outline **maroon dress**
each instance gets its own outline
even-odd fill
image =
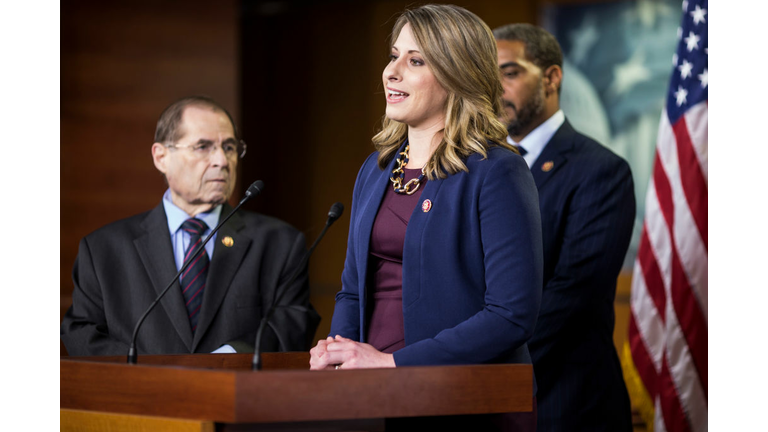
[[[419,198],[427,180],[425,176],[420,186],[412,195],[395,193],[390,182],[376,217],[371,234],[369,257],[368,282],[370,300],[367,319],[368,323],[366,341],[381,352],[391,353],[405,346],[404,335],[404,325],[402,305],[402,261],[406,229],[413,210],[420,204]],[[421,169],[405,169],[404,183],[421,175]]]

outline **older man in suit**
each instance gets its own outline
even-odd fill
[[[231,115],[219,104],[207,97],[188,97],[173,103],[162,114],[158,122],[152,152],[155,167],[164,175],[169,187],[158,206],[147,212],[108,225],[85,237],[81,242],[73,273],[74,286],[73,304],[64,317],[61,328],[61,338],[70,355],[118,355],[127,353],[134,326],[141,315],[181,268],[184,262],[219,222],[233,210],[227,203],[234,189],[238,160],[245,154],[245,143],[239,140]],[[145,354],[196,353],[251,351],[259,322],[279,290],[287,290],[263,337],[264,350],[307,350],[312,341],[319,318],[310,304],[306,266],[298,268],[306,248],[304,235],[282,221],[263,215],[241,211],[233,216],[212,239],[147,318],[138,334],[137,351]],[[296,270],[300,275],[291,285],[285,286]]]
[[[539,192],[544,252],[544,283],[540,313],[533,336],[528,342],[538,386],[538,427],[540,431],[632,431],[630,405],[617,354],[612,341],[616,280],[629,244],[635,212],[632,174],[626,161],[591,139],[574,130],[559,107],[559,94],[562,75],[562,54],[556,39],[542,28],[526,24],[512,24],[495,29],[509,133],[509,142],[517,146],[531,169]]]

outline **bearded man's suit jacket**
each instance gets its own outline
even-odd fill
[[[616,283],[630,240],[635,214],[634,186],[630,169],[626,161],[588,137],[578,134],[566,119],[531,167],[539,193],[544,249],[544,285],[538,321],[532,337],[528,342],[538,386],[538,431],[632,431],[630,405],[613,339]]]
[[[304,235],[280,220],[259,214],[239,211],[219,230],[209,270],[196,332],[192,332],[179,283],[174,284],[144,322],[138,334],[137,349],[140,354],[209,353],[228,343],[240,351],[252,350],[259,322],[280,289],[287,289],[279,304],[287,306],[277,309],[263,335],[262,351],[307,351],[320,318],[310,305],[306,265],[294,283],[284,286],[299,264],[306,250]],[[74,286],[73,304],[66,314],[61,327],[61,339],[70,355],[123,355],[127,353],[135,324],[146,309],[177,273],[166,215],[162,203],[152,210],[108,225],[85,237],[81,242],[73,273]],[[228,215],[232,208],[225,203],[220,217]],[[234,242],[228,247],[221,241],[230,236]]]

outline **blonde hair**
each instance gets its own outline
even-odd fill
[[[503,114],[502,96],[503,92],[497,61],[496,43],[490,28],[476,15],[459,6],[430,4],[406,11],[396,20],[391,37],[392,46],[405,24],[410,24],[413,35],[428,66],[438,82],[449,94],[446,102],[445,123],[442,139],[425,167],[426,176],[431,180],[468,170],[463,160],[473,153],[479,153],[485,158],[490,145],[497,145],[517,151],[506,142],[507,130],[499,119]],[[407,136],[408,125],[390,119],[385,116],[382,121],[382,130],[371,139],[378,153],[378,164],[381,169],[385,169]]]

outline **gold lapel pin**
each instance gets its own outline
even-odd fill
[[[227,247],[231,247],[234,245],[234,241],[232,237],[230,236],[226,236],[222,238],[222,244]]]
[[[541,168],[543,172],[549,172],[553,168],[554,164],[552,161],[548,161],[544,163]]]

